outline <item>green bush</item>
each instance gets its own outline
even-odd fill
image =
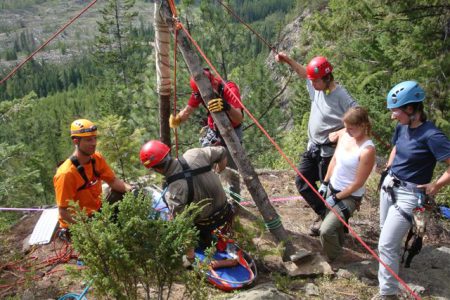
[[[194,279],[194,277],[183,277],[182,257],[188,248],[195,246],[197,239],[197,232],[193,226],[193,220],[197,213],[198,209],[192,206],[169,222],[158,219],[150,219],[148,215],[153,215],[154,211],[151,207],[151,200],[141,194],[137,198],[127,193],[122,201],[113,205],[105,203],[100,212],[89,218],[82,213],[77,214],[77,224],[72,225],[71,229],[74,248],[80,253],[80,257],[88,268],[83,271],[85,279],[92,280],[96,293],[107,298],[122,299],[146,299],[155,298],[162,299],[163,293],[166,289],[170,292],[171,285],[177,280]]]

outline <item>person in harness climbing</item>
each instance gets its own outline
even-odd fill
[[[96,151],[97,139],[97,126],[92,122],[86,119],[79,119],[72,122],[70,130],[70,133],[75,150],[72,155],[59,166],[53,179],[56,201],[59,211],[59,221],[60,227],[67,229],[74,221],[69,205],[70,200],[76,201],[81,209],[86,209],[87,214],[91,215],[102,207],[102,181],[104,181],[110,186],[112,190],[123,193],[131,190],[131,186],[117,177],[113,171],[108,165],[105,159],[100,153]]]
[[[308,142],[306,151],[302,154],[298,168],[300,172],[311,185],[317,190],[317,181],[323,182],[327,169],[336,147],[337,132],[343,128],[342,118],[344,114],[349,108],[357,105],[356,101],[354,100],[344,87],[335,82],[333,74],[333,68],[327,58],[320,56],[314,57],[305,67],[292,59],[283,52],[279,52],[275,57],[276,61],[283,63],[287,63],[301,78],[306,79],[306,85],[311,102],[311,108],[308,125]],[[319,236],[319,230],[321,222],[325,217],[326,213],[326,207],[324,203],[302,177],[297,176],[295,180],[296,186],[300,194],[307,202],[317,215],[317,216],[310,228],[309,234],[313,236]]]
[[[213,169],[219,172],[225,168],[227,163],[227,152],[225,148],[221,146],[216,146],[190,149],[177,159],[173,158],[170,154],[170,148],[163,143],[157,140],[151,140],[142,146],[140,152],[140,159],[142,163],[147,169],[151,169],[163,175],[165,179],[166,192],[162,196],[168,207],[174,217],[185,209],[190,203],[200,203],[201,210],[198,216],[194,221],[196,226],[200,233],[200,247],[204,248],[209,247],[212,241],[212,231],[222,226],[231,226],[233,214],[232,206],[228,202],[219,178]],[[187,255],[188,260],[194,261],[194,248]]]
[[[217,113],[223,111],[226,113],[235,132],[241,143],[243,134],[242,128],[242,124],[244,116],[242,106],[239,88],[236,83],[229,81],[223,81],[219,78],[214,76],[209,69],[204,68],[204,73],[210,81],[214,92],[217,98],[209,101],[207,106],[201,96],[198,86],[192,77],[190,79],[190,85],[192,92],[187,104],[177,115],[170,115],[169,124],[171,128],[176,128],[182,123],[186,121],[197,108],[201,105],[205,106],[208,115],[207,122],[208,124],[207,129],[200,141],[202,147],[209,146],[226,146],[225,142],[216,126],[210,112]],[[237,173],[233,172],[230,177],[229,183],[232,194],[240,195],[240,180]],[[238,170],[237,166],[228,151],[227,153],[228,167],[236,171]]]
[[[319,191],[326,201],[347,223],[355,210],[359,208],[363,196],[365,192],[364,185],[372,170],[375,164],[376,153],[374,144],[370,138],[371,126],[367,110],[358,106],[349,109],[345,114],[343,118],[345,129],[341,134],[334,154],[323,182],[319,189]],[[344,234],[347,230],[334,213],[329,211],[321,225],[320,230],[320,240],[324,251],[330,261],[334,260],[341,254],[344,238]]]
[[[390,154],[387,165],[389,171],[382,184],[380,192],[380,226],[381,230],[378,247],[380,259],[397,274],[399,270],[401,245],[403,239],[410,229],[413,221],[413,211],[417,208],[423,206],[427,196],[432,196],[439,192],[442,188],[450,183],[450,140],[432,122],[428,121],[424,109],[425,92],[416,81],[404,81],[393,87],[387,95],[387,107],[391,112],[391,118],[398,121],[392,140],[393,148]],[[380,263],[378,272],[379,288],[379,294],[382,299],[397,299],[399,288],[397,279]],[[445,162],[449,167],[437,180],[432,181],[433,173],[437,161]]]

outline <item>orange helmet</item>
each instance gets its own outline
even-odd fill
[[[151,168],[161,163],[170,151],[170,148],[165,144],[157,140],[153,140],[148,142],[141,147],[140,154],[140,159],[143,165],[147,168]]]
[[[71,125],[70,134],[71,132],[71,137],[83,137],[96,136],[97,134],[97,126],[92,122],[86,119],[78,119],[74,121],[73,121]]]
[[[325,57],[319,56],[314,58],[308,63],[308,64],[306,68],[307,77],[311,80],[323,78],[325,76],[331,73],[333,69],[332,65],[329,62]]]

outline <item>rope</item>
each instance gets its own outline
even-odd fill
[[[91,280],[84,290],[79,294],[74,293],[70,293],[66,294],[58,299],[59,300],[67,300],[71,299],[78,300],[87,300],[87,298],[85,296],[87,293],[92,284],[92,280]]]
[[[265,222],[265,227],[269,230],[273,230],[278,228],[282,226],[282,223],[280,218],[278,214],[274,219],[268,222]]]
[[[84,13],[94,5],[97,1],[98,0],[94,0],[90,3],[74,17],[71,19],[57,31],[44,43],[40,46],[32,53],[18,65],[4,78],[0,81],[0,85],[7,81],[10,78],[27,62],[33,58],[35,54],[36,54],[40,51],[55,38]]]
[[[238,16],[231,8],[224,4],[221,0],[216,0],[231,14],[242,24],[246,27],[252,32],[272,51],[276,53],[277,53],[277,49],[273,46],[268,42],[257,32],[249,25]],[[386,142],[382,139],[375,133],[372,130],[372,135],[387,151],[391,148],[390,144]],[[247,128],[251,126],[250,124]]]
[[[238,19],[241,24],[242,24],[255,34],[270,50],[276,53],[277,51],[275,47],[273,46],[268,42],[256,31],[249,25],[238,16],[232,9],[225,5],[222,1],[218,0],[217,0],[225,9],[237,19]]]
[[[168,0],[169,4],[173,17],[173,18],[177,18],[178,17],[175,3],[174,4],[174,0],[169,0],[169,2]]]
[[[65,270],[51,270],[60,263],[66,263],[72,259],[78,258],[78,255],[73,253],[73,249],[68,241],[62,239],[63,244],[59,249],[56,244],[56,240],[61,240],[56,238],[52,242],[54,255],[38,262],[38,256],[31,256],[31,254],[38,248],[34,247],[28,256],[18,261],[6,263],[5,265],[0,266],[0,270],[7,270],[20,272],[19,274],[13,273],[18,279],[12,283],[0,285],[0,290],[5,290],[5,292],[9,290],[17,287],[27,282],[31,279],[37,281],[48,275],[58,272],[61,272]],[[48,269],[39,275],[32,275],[30,279],[30,274],[36,274],[39,270],[49,267]],[[0,297],[5,294],[0,294]],[[58,232],[57,234],[54,236],[58,236]]]
[[[0,211],[43,211],[46,209],[42,208],[12,208],[0,207]]]
[[[301,177],[331,212],[335,214],[335,215],[344,226],[348,228],[350,234],[354,236],[367,251],[381,264],[395,277],[400,284],[404,286],[407,291],[416,299],[421,299],[389,266],[379,258],[379,257],[361,238],[353,229],[350,225],[348,225],[345,221],[326,201],[320,194],[305,177],[301,173],[297,168],[293,162],[289,159],[279,146],[267,132],[264,128],[239,99],[232,90],[230,90],[225,84],[225,89],[228,89],[232,97],[234,97],[234,100],[240,103],[242,107],[247,114],[264,134],[277,150],[286,162],[290,165],[293,170],[295,170],[299,177]],[[198,44],[192,37],[184,26],[185,25],[180,24],[182,28],[186,35],[209,66],[214,72],[220,80],[224,81],[223,80],[219,73],[207,57]]]

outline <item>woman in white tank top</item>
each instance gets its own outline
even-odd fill
[[[364,185],[374,166],[375,162],[375,147],[369,136],[370,135],[371,125],[368,116],[367,110],[361,107],[353,107],[348,110],[343,118],[345,128],[340,135],[335,153],[331,161],[323,183],[319,190],[323,195],[329,205],[348,223],[348,220],[359,205],[365,190]],[[320,239],[325,253],[331,262],[341,254],[344,235],[346,229],[333,212],[329,211],[326,216],[320,227]]]

